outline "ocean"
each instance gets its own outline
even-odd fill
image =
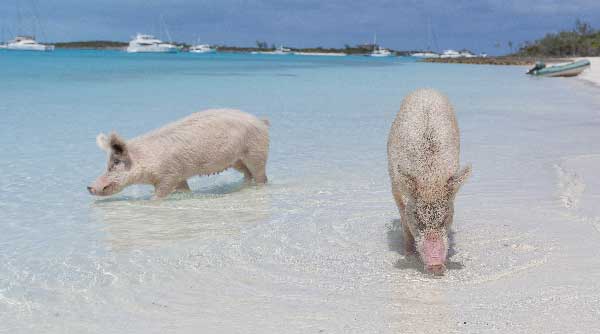
[[[594,206],[600,196],[597,168],[600,164],[600,102],[597,88],[574,79],[526,77],[524,67],[461,65],[419,63],[414,58],[324,57],[224,54],[129,54],[113,51],[57,51],[50,53],[0,52],[0,227],[0,333],[417,333],[425,331],[460,332],[509,331],[513,333],[548,331],[591,332],[597,329],[600,299],[600,263],[600,210]],[[271,150],[267,168],[268,186],[243,186],[242,175],[234,171],[189,180],[193,194],[176,194],[163,201],[151,201],[152,187],[135,185],[110,198],[93,198],[85,188],[106,168],[106,155],[94,143],[97,133],[115,131],[129,139],[197,111],[210,108],[236,108],[270,120]],[[461,165],[472,163],[474,174],[457,196],[453,240],[448,273],[440,279],[423,274],[421,264],[402,253],[398,223],[399,215],[391,195],[385,148],[389,129],[404,96],[421,87],[435,88],[447,94],[455,107],[461,132]]]

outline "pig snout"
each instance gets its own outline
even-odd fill
[[[425,236],[423,251],[423,260],[425,267],[426,271],[435,275],[441,275],[445,272],[446,268],[445,264],[447,252],[445,245],[442,238],[435,234],[430,234]]]
[[[92,195],[100,196],[105,195],[105,194],[109,189],[110,185],[107,185],[99,188],[94,186],[87,186],[87,188],[88,192]]]
[[[100,196],[105,195],[108,191],[110,187],[110,185],[108,185],[101,188],[96,188],[92,186],[87,186],[87,188],[88,192],[92,195]]]
[[[95,181],[92,185],[88,186],[87,187],[88,192],[92,195],[99,196],[106,196],[110,194],[111,192],[111,188],[113,185],[113,183],[105,177],[100,177],[99,179]]]

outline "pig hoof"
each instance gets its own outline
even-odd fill
[[[427,265],[425,266],[425,270],[429,273],[434,274],[432,275],[439,276],[444,275],[446,269],[445,265],[441,264],[439,265]]]

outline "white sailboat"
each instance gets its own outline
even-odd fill
[[[214,53],[216,52],[216,48],[212,48],[210,45],[206,44],[200,44],[200,40],[198,37],[197,44],[192,46],[189,48],[189,52],[194,53],[206,54],[207,53]]]
[[[376,34],[374,37],[374,41],[373,43],[374,47],[373,51],[369,54],[369,56],[374,57],[389,57],[393,55],[389,50],[382,48],[376,43]]]
[[[412,57],[423,58],[440,58],[441,55],[439,53],[431,51],[433,49],[437,49],[437,39],[433,29],[431,21],[431,17],[429,17],[427,24],[427,34],[428,36],[427,47],[426,51],[416,52],[411,54]]]
[[[291,49],[287,48],[285,48],[282,44],[281,46],[277,48],[273,51],[254,51],[250,53],[253,54],[258,54],[277,55],[288,55],[292,54]]]
[[[216,51],[216,49],[215,48],[211,48],[210,45],[206,44],[198,44],[191,47],[190,46],[189,52],[194,53],[200,53],[204,54],[209,53],[215,53]]]

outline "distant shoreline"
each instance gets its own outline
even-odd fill
[[[102,50],[120,50],[125,49],[129,44],[125,42],[113,41],[78,41],[76,42],[63,42],[51,43],[58,49],[79,49]]]
[[[289,47],[290,52],[310,54],[320,54],[324,55],[335,54],[360,55],[369,55],[373,50],[375,45],[366,44],[364,45],[351,46],[347,45],[343,48],[331,48],[319,47],[297,48]],[[60,42],[48,43],[53,45],[58,49],[73,49],[96,50],[122,50],[126,49],[129,43],[120,41],[76,41],[74,42]],[[222,53],[240,53],[263,52],[275,51],[276,47],[252,47],[221,45],[211,45]],[[406,51],[390,50],[395,56],[407,56],[418,51]],[[191,45],[184,43],[173,42],[171,43],[179,47],[183,50],[189,49]]]
[[[571,58],[562,58],[540,57],[526,57],[504,56],[498,57],[478,57],[468,58],[464,57],[460,58],[426,58],[420,61],[430,63],[438,63],[461,64],[491,65],[499,65],[522,66],[530,66],[541,60],[547,63],[551,63],[564,62],[572,60]]]

